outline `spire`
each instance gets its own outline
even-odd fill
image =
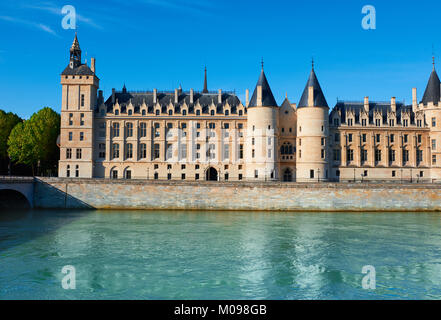
[[[433,56],[433,69],[428,82],[423,98],[422,102],[425,106],[426,105],[431,102],[435,104],[439,103],[441,99],[440,91],[440,87],[441,85],[440,80],[435,69],[435,59]]]
[[[257,100],[258,92],[258,88],[261,87],[262,89],[262,106],[271,107],[276,107],[278,106],[270,87],[264,72],[263,68],[262,68],[260,76],[253,94],[248,107],[254,107],[258,106]]]
[[[77,67],[81,65],[81,51],[79,43],[77,36],[77,33],[75,33],[75,37],[71,47],[70,50],[70,68],[72,69]]]
[[[300,101],[298,107],[298,108],[303,107],[308,107],[309,93],[309,87],[313,87],[314,100],[314,106],[321,107],[328,107],[328,105],[316,75],[314,69],[314,61],[313,63],[311,72],[307,83]]]
[[[205,71],[204,82],[204,86],[203,93],[208,93],[207,80],[207,69],[205,65]]]

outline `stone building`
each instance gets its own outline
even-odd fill
[[[91,59],[90,66],[82,62],[79,43],[76,35],[70,51],[70,63],[61,74],[62,96],[59,177],[168,180],[227,180],[320,182],[325,181],[441,181],[441,124],[440,81],[434,67],[422,101],[418,103],[416,91],[414,87],[412,105],[407,105],[392,98],[390,102],[373,102],[367,97],[361,102],[338,101],[335,107],[330,110],[313,66],[299,104],[293,104],[286,98],[280,107],[276,102],[263,68],[251,98],[247,89],[244,105],[234,92],[208,90],[206,68],[203,91],[184,91],[181,87],[170,92],[154,90],[141,92],[128,91],[125,86],[119,91],[112,89],[112,94],[106,100],[99,88],[99,79],[96,74],[95,59]]]

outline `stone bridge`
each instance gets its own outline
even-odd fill
[[[13,208],[15,209],[20,208],[25,209],[34,207],[34,177],[24,177],[4,176],[0,176],[0,209],[4,209]]]

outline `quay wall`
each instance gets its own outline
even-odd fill
[[[313,184],[297,183],[209,182],[159,181],[79,179],[53,178],[40,178],[35,180],[34,191],[34,207],[39,208],[70,209],[77,208],[118,209],[173,210],[214,210],[237,211],[245,210],[254,211],[414,211],[441,211],[441,186],[432,184],[395,184],[327,183]]]

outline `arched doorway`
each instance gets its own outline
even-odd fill
[[[215,168],[211,167],[206,171],[206,180],[209,181],[218,181],[218,172]]]
[[[293,181],[293,177],[291,169],[287,168],[284,172],[283,177],[283,181],[286,182],[291,182]]]

